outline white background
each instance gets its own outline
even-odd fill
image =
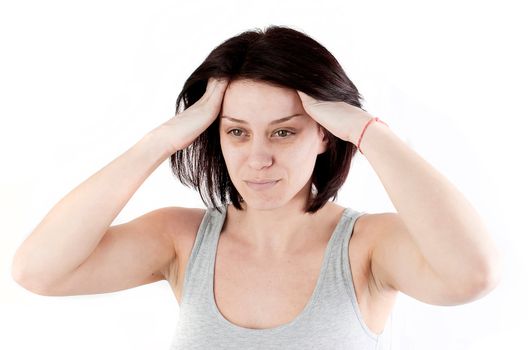
[[[386,122],[404,140],[459,188],[481,214],[505,258],[502,283],[486,297],[465,305],[447,307],[428,305],[400,294],[394,311],[392,349],[473,349],[528,348],[525,336],[528,305],[526,215],[526,149],[527,88],[526,15],[519,1],[410,1],[384,2],[326,1],[318,2],[296,1],[190,1],[104,1],[13,1],[0,4],[0,150],[1,154],[0,211],[0,349],[168,349],[177,320],[179,307],[166,281],[115,293],[69,297],[44,297],[29,292],[11,280],[10,267],[15,250],[45,215],[66,193],[132,146],[140,137],[175,114],[175,100],[188,76],[217,44],[246,30],[277,24],[304,31],[331,51],[365,98],[365,108]],[[168,159],[145,181],[113,223],[123,223],[151,210],[166,206],[204,207],[198,193],[184,187],[171,175]],[[337,203],[363,211],[374,212],[394,211],[393,205],[368,161],[358,153],[345,186],[341,189]]]

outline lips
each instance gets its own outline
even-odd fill
[[[256,184],[264,184],[266,183],[278,181],[279,180],[271,179],[267,179],[263,180],[246,180],[246,182],[248,182]]]
[[[257,182],[245,181],[248,186],[249,187],[255,190],[265,190],[271,188],[276,185],[279,181],[280,180],[267,180],[265,183],[264,180],[260,180],[260,182]]]

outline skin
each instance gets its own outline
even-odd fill
[[[344,102],[319,101],[299,91],[291,91],[252,82],[251,84],[233,84],[224,103],[224,115],[240,113],[239,117],[249,120],[246,128],[247,136],[237,143],[224,134],[225,130],[221,130],[223,151],[233,183],[247,202],[248,210],[238,213],[228,208],[227,232],[230,231],[229,219],[234,216],[238,226],[232,225],[239,235],[250,241],[269,263],[273,253],[287,252],[297,240],[302,241],[302,231],[318,232],[324,229],[315,228],[318,222],[330,216],[331,202],[327,202],[317,220],[301,211],[309,189],[305,185],[313,169],[315,157],[324,150],[323,128],[336,137],[359,146],[381,181],[398,213],[379,213],[371,227],[370,270],[376,286],[388,296],[400,291],[418,300],[435,305],[454,305],[474,300],[493,289],[499,281],[500,255],[490,236],[484,223],[469,201],[441,174],[397,136],[387,125],[373,121],[374,117],[360,108]],[[301,122],[302,135],[292,140],[275,139],[271,136],[277,129],[265,127],[271,119],[300,112],[302,107],[307,117]],[[242,180],[259,176],[271,178],[281,178],[280,186],[261,192],[251,191]]]
[[[304,111],[301,99],[295,90],[275,86],[261,82],[246,80],[231,81],[225,92],[221,110],[219,128],[221,149],[232,182],[245,201],[241,203],[245,211],[238,211],[230,205],[228,209],[228,216],[243,236],[237,237],[252,248],[256,255],[268,256],[281,256],[285,255],[307,239],[305,233],[325,211],[326,205],[315,214],[305,213],[303,209],[310,192],[311,179],[317,155],[325,152],[327,143],[322,127]],[[245,181],[254,179],[281,179],[278,183],[269,189],[257,191],[249,187]],[[298,116],[279,124],[269,124],[274,120],[294,115]],[[247,124],[230,120],[224,116],[246,121]]]

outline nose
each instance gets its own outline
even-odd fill
[[[248,163],[250,167],[257,170],[265,167],[269,167],[273,162],[273,155],[272,148],[266,140],[258,140],[255,137],[250,146],[248,158]]]

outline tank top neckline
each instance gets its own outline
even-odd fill
[[[333,231],[325,249],[322,263],[320,267],[316,284],[314,289],[310,297],[301,312],[292,320],[284,324],[275,327],[258,329],[245,327],[237,325],[225,318],[218,308],[214,296],[214,269],[220,232],[224,224],[227,213],[227,204],[220,208],[221,214],[212,209],[210,214],[216,216],[216,223],[212,238],[213,242],[212,253],[208,262],[207,302],[212,310],[213,313],[221,324],[238,332],[248,334],[265,334],[279,332],[294,326],[309,315],[314,305],[317,301],[318,294],[322,287],[323,281],[326,274],[331,248],[337,238],[338,234],[346,223],[346,219],[350,217],[351,209],[347,207],[344,209],[338,222]]]

